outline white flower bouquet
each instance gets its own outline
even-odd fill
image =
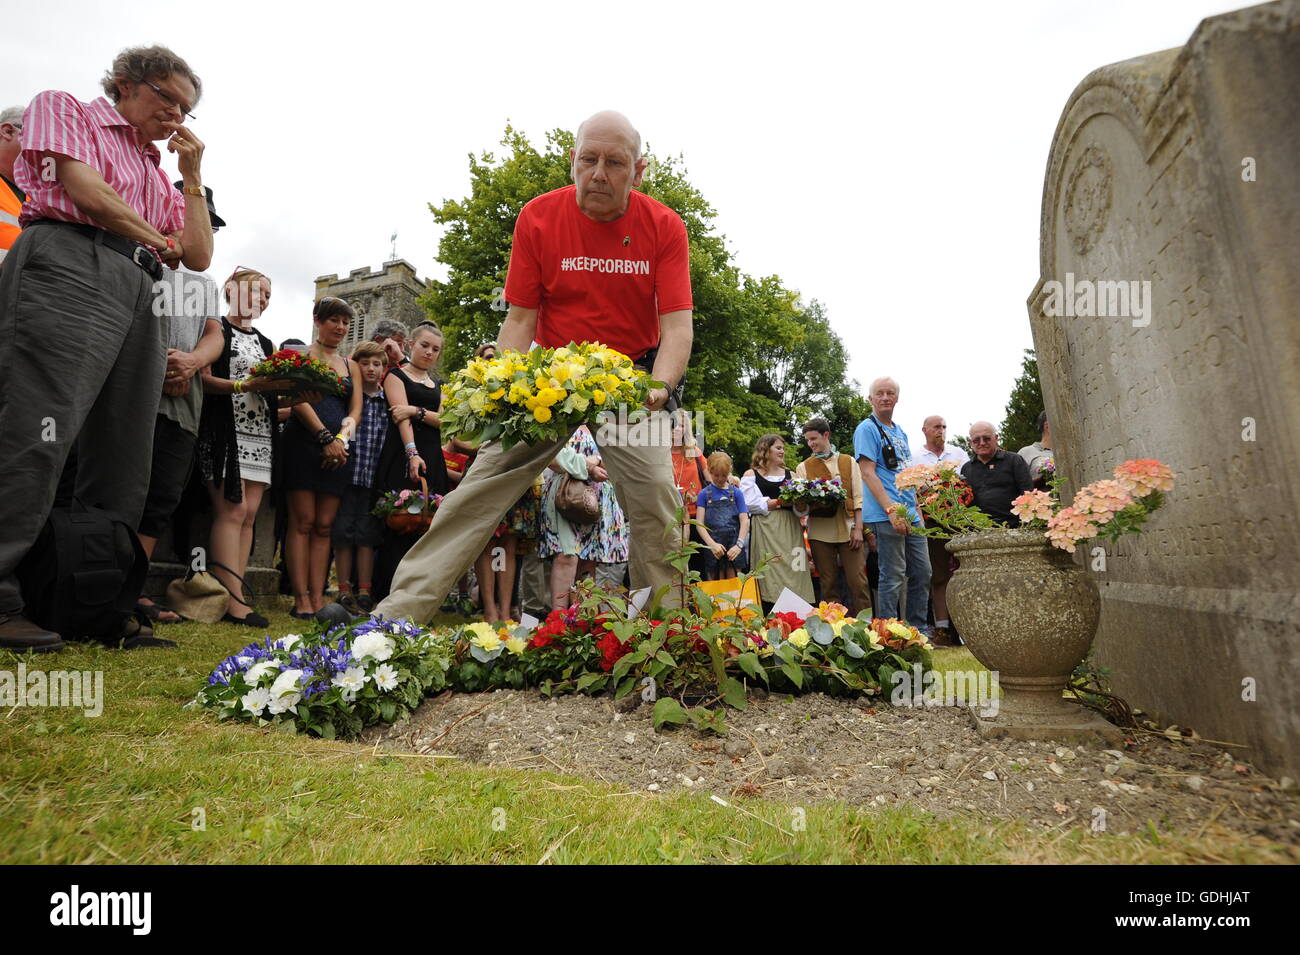
[[[372,617],[353,626],[339,626],[325,633],[305,636],[293,634],[248,645],[222,662],[209,677],[195,702],[218,710],[221,717],[283,727],[328,739],[354,737],[366,726],[380,722],[391,723],[412,711],[426,695],[444,688],[451,659],[450,639],[409,622]]]

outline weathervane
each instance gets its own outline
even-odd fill
[[[397,233],[395,229],[390,238],[391,244],[391,250],[390,261],[395,261],[397,257],[396,254],[396,245]]]

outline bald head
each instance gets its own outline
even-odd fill
[[[926,446],[937,454],[942,454],[946,441],[946,421],[942,415],[932,415],[925,418],[922,427],[922,432],[926,439]]]
[[[596,113],[580,124],[576,134],[575,144],[580,150],[585,138],[605,141],[614,140],[621,141],[628,147],[632,161],[641,157],[641,136],[624,114],[611,110]]]
[[[596,221],[605,222],[616,220],[626,212],[632,188],[640,184],[647,162],[641,156],[641,137],[625,116],[615,111],[604,111],[591,116],[579,126],[571,156],[576,201],[583,214]]]

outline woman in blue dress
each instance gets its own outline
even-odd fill
[[[283,434],[284,488],[287,493],[289,520],[285,544],[286,566],[293,586],[294,604],[291,616],[307,620],[323,607],[331,550],[331,531],[350,478],[348,447],[361,411],[362,389],[356,386],[361,376],[355,362],[337,353],[353,318],[352,309],[341,299],[327,296],[314,305],[315,339],[308,353],[334,370],[343,382],[343,396],[326,395],[313,404],[298,404]]]

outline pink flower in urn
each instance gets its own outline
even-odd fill
[[[1173,488],[1175,475],[1168,466],[1155,459],[1137,459],[1127,461],[1113,469],[1115,480],[1134,496],[1143,498],[1154,491],[1168,492]]]
[[[1050,520],[1053,515],[1053,498],[1049,493],[1041,490],[1031,490],[1022,494],[1013,501],[1011,510],[1014,515],[1024,522],[1039,520],[1045,521]]]
[[[1100,525],[1109,521],[1118,513],[1134,503],[1134,497],[1116,480],[1100,480],[1084,487],[1076,496],[1072,506],[1076,511],[1088,515]]]
[[[1097,536],[1097,527],[1088,514],[1082,512],[1073,507],[1066,507],[1049,519],[1046,535],[1051,544],[1070,553],[1074,553],[1077,542]]]
[[[895,487],[901,490],[917,489],[922,487],[934,479],[936,470],[933,466],[926,465],[914,465],[901,470],[895,478]]]

